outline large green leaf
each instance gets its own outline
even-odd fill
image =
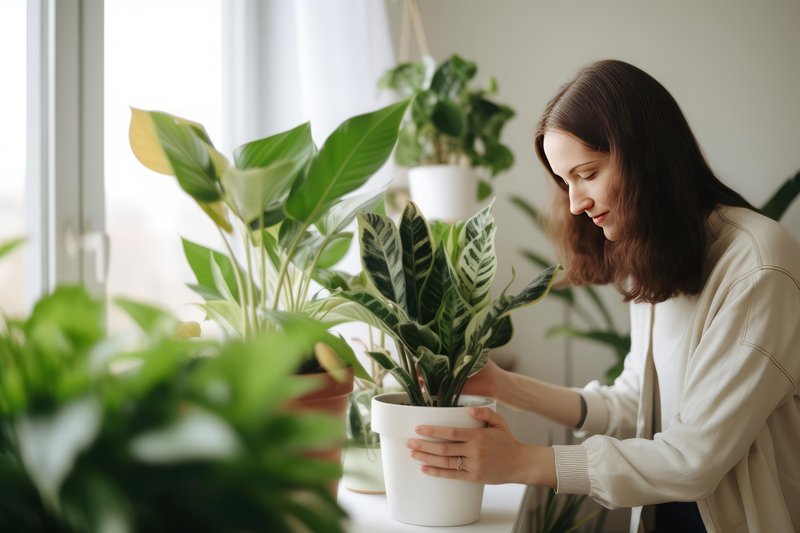
[[[565,269],[560,265],[550,267],[545,270],[519,293],[514,297],[510,305],[509,310],[513,310],[526,305],[534,304],[547,295],[551,288],[557,274]]]
[[[441,352],[451,356],[459,354],[463,351],[465,343],[464,335],[468,324],[472,316],[472,312],[456,287],[451,287],[446,292],[438,312],[435,323],[441,342]]]
[[[271,166],[279,162],[294,161],[305,162],[314,154],[316,150],[311,133],[310,123],[306,122],[292,129],[258,140],[250,142],[239,147],[234,152],[234,160],[237,167],[243,169]]]
[[[356,214],[363,211],[372,212],[382,211],[383,201],[385,191],[383,189],[377,193],[372,192],[343,199],[334,205],[317,220],[316,225],[319,231],[323,234],[330,234],[340,232],[347,228],[355,218]]]
[[[224,299],[224,295],[218,291],[211,268],[212,259],[219,267],[227,286],[237,303],[240,302],[238,290],[233,266],[230,259],[225,255],[183,238],[182,242],[185,256],[197,280],[200,290],[190,285],[193,289],[207,300]]]
[[[422,287],[430,272],[433,261],[433,249],[431,233],[424,217],[415,204],[409,202],[405,207],[399,227],[400,238],[402,245],[402,256],[406,290],[406,308],[410,318],[417,319],[419,315],[419,306],[418,297],[422,291]]]
[[[439,337],[430,327],[422,326],[415,322],[406,322],[398,325],[399,336],[403,343],[409,348],[411,352],[416,352],[421,347],[425,347],[434,352],[439,353],[441,343]]]
[[[408,322],[408,317],[397,307],[392,307],[383,300],[366,290],[363,289],[341,292],[337,296],[357,304],[377,320],[377,325],[383,330],[395,336],[399,336],[398,326],[402,322]],[[361,320],[363,315],[359,314],[354,315],[350,315],[353,320]],[[341,313],[349,313],[345,309],[335,309]],[[376,326],[376,323],[369,321],[370,325]]]
[[[333,334],[327,330],[327,326],[321,322],[311,318],[305,314],[267,310],[266,313],[269,319],[279,324],[287,332],[296,334],[303,333],[308,336],[311,346],[317,342],[322,342],[334,350],[341,360],[353,369],[355,376],[368,381],[372,381],[370,377],[357,358],[351,347],[339,336]]]
[[[419,303],[420,311],[418,321],[423,324],[426,324],[432,320],[434,320],[448,289],[454,286],[455,282],[455,274],[448,260],[446,252],[444,247],[440,246],[435,250],[432,267],[420,293]]]
[[[763,214],[775,220],[780,220],[786,210],[800,193],[800,171],[785,182],[760,209]]]
[[[302,159],[281,160],[264,167],[241,169],[229,166],[220,178],[225,194],[227,202],[236,213],[241,220],[248,224],[259,219],[264,212],[271,206],[284,200],[288,195],[290,189],[305,164]]]
[[[450,372],[450,361],[446,355],[436,354],[427,348],[423,346],[418,349],[415,361],[427,389],[429,396],[434,397],[438,396],[442,388],[448,386],[448,381],[451,377]]]
[[[431,83],[431,89],[442,97],[447,97],[456,98],[467,85],[470,80],[474,77],[477,71],[477,67],[475,63],[465,60],[457,55],[453,55],[441,64],[434,74]]]
[[[497,268],[497,260],[494,243],[494,238],[496,227],[494,220],[491,214],[491,204],[469,219],[463,229],[465,243],[458,261],[456,269],[459,280],[459,287],[464,298],[468,304],[474,308],[479,309],[486,305],[490,297],[490,291]]]
[[[327,238],[327,244],[322,252],[316,265],[317,268],[322,268],[326,269],[332,267],[341,261],[346,255],[349,249],[353,239],[353,232],[343,232],[334,234]]]
[[[413,405],[421,406],[426,404],[421,392],[418,382],[403,368],[399,365],[385,353],[371,350],[368,354],[372,359],[396,378],[398,382],[408,395]]]
[[[116,305],[128,314],[144,332],[156,336],[171,337],[175,335],[178,325],[178,321],[171,314],[160,308],[125,298],[117,297],[114,301]]]
[[[205,144],[192,127],[178,121],[170,114],[159,112],[149,112],[157,132],[160,144],[182,189],[199,202],[206,203],[211,203],[221,199],[221,194],[217,182],[216,171]]]
[[[631,339],[629,335],[621,335],[611,331],[601,330],[581,330],[568,326],[563,325],[553,327],[548,330],[546,334],[548,338],[555,335],[564,335],[569,337],[598,342],[606,345],[614,350],[617,355],[625,356],[630,350]]]
[[[453,101],[445,99],[438,101],[434,107],[431,117],[431,121],[438,130],[446,135],[459,139],[465,136],[467,131],[467,117],[463,109]]]
[[[289,196],[286,207],[287,214],[297,220],[314,223],[334,201],[364,184],[384,163],[391,153],[397,139],[400,121],[410,101],[406,100],[367,114],[356,116],[346,121],[333,132],[313,159],[306,177],[302,182],[296,184]]]
[[[358,214],[359,235],[362,265],[364,270],[379,293],[392,302],[400,306],[405,310],[406,302],[406,287],[403,267],[402,248],[398,231],[389,217],[370,213]]]
[[[551,287],[556,273],[564,268],[559,265],[547,269],[525,287],[520,293],[515,296],[503,294],[496,300],[477,313],[470,321],[466,329],[467,347],[467,353],[476,353],[486,347],[489,339],[495,337],[495,333],[498,328],[503,327],[501,319],[516,308],[535,303],[545,296]]]
[[[25,242],[26,238],[17,238],[9,240],[0,243],[0,257],[10,253]]]

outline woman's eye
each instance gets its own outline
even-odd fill
[[[596,177],[597,172],[593,172],[587,175],[581,176],[578,176],[583,180],[590,180]]]

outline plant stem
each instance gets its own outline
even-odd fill
[[[256,307],[252,275],[247,275],[247,283],[248,299],[249,301],[248,310],[250,314],[251,325],[256,333],[260,330],[256,315]],[[243,223],[243,237],[247,266],[247,271],[251,274],[253,271],[253,266],[251,250],[249,229],[246,224]]]
[[[267,254],[264,239],[264,215],[263,210],[259,218],[259,234],[261,245],[260,249],[261,269],[261,300],[260,304],[262,309],[266,308],[266,300],[267,286],[266,282]]]
[[[246,310],[246,297],[243,286],[243,282],[241,278],[241,274],[238,263],[232,249],[223,232],[219,226],[216,226],[220,234],[222,240],[225,246],[232,265],[239,295],[239,300],[241,319],[242,335],[245,339],[248,335],[248,328]]]
[[[286,258],[284,259],[278,278],[275,291],[274,300],[272,306],[272,310],[277,310],[280,295],[287,275],[288,267],[305,231],[310,226],[310,222],[305,222],[302,228],[297,233],[287,252]]]

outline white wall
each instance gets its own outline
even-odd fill
[[[551,248],[507,200],[510,195],[520,194],[542,206],[546,203],[545,176],[531,147],[532,134],[541,111],[556,90],[588,62],[608,58],[622,59],[641,67],[662,82],[680,103],[715,172],[757,206],[800,166],[800,36],[796,30],[800,17],[800,1],[779,1],[675,0],[656,2],[625,0],[549,2],[526,0],[420,0],[420,7],[430,49],[438,61],[455,52],[478,63],[480,82],[495,74],[501,88],[497,99],[516,108],[517,116],[508,126],[503,137],[516,155],[516,167],[496,179],[499,262],[498,286],[509,280],[512,263],[517,269],[517,287],[536,273],[516,251],[524,244],[552,256]],[[567,375],[564,341],[543,341],[544,330],[560,321],[562,306],[553,299],[515,314],[516,334],[506,351],[519,356],[518,371],[548,380],[578,385],[599,377],[614,358],[590,345],[572,344],[574,373]],[[545,443],[551,426],[527,415],[512,415],[515,432],[526,441]],[[784,223],[800,239],[800,200],[784,216]],[[387,1],[397,44],[401,17],[401,2]],[[621,325],[627,320],[625,305],[615,307]]]

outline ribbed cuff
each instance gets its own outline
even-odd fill
[[[554,445],[554,450],[557,479],[557,487],[556,492],[560,494],[589,494],[591,489],[588,473],[588,462],[586,449],[581,445]]]

